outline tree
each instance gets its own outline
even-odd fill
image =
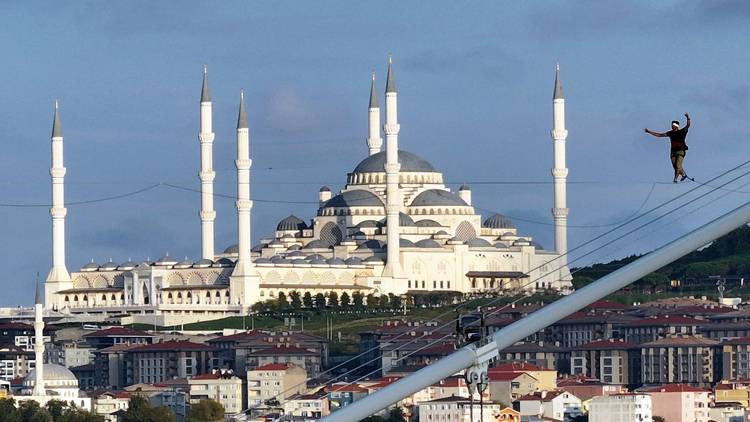
[[[224,417],[225,411],[224,407],[218,402],[211,399],[206,399],[192,405],[187,415],[186,422],[215,422],[222,421]]]
[[[391,308],[398,309],[402,307],[402,301],[401,297],[397,295],[389,294],[391,304]]]
[[[653,416],[652,419],[653,422],[665,422],[665,418],[664,418],[660,416]]]
[[[283,311],[288,309],[289,304],[287,300],[286,294],[282,291],[281,290],[278,294],[277,299],[277,306],[280,311]]]
[[[406,422],[406,420],[403,411],[401,407],[396,407],[392,409],[391,409],[389,413],[388,422]]]
[[[53,421],[60,421],[64,413],[68,406],[67,402],[60,400],[50,400],[46,405],[46,409],[50,415]]]
[[[377,297],[373,294],[368,294],[366,298],[367,303],[367,307],[371,309],[376,309],[379,305],[379,301]]]
[[[290,292],[291,304],[292,309],[297,310],[301,309],[302,305],[302,304],[299,292],[295,291]]]
[[[329,306],[335,309],[339,307],[339,305],[338,294],[334,291],[330,291],[328,294],[328,306]]]
[[[383,294],[381,295],[380,295],[378,299],[379,301],[379,307],[382,309],[387,309],[389,306],[389,299],[388,295]]]
[[[22,421],[27,422],[52,422],[52,419],[50,415],[45,409],[41,408],[39,404],[35,401],[31,400],[27,400],[19,403],[18,411]]]
[[[349,306],[350,304],[350,297],[347,292],[343,292],[340,298],[340,306],[343,308],[345,308]]]
[[[165,407],[158,407],[152,406],[148,400],[142,396],[136,395],[130,399],[128,410],[123,414],[123,422],[175,422],[175,415],[171,410]]]
[[[15,400],[12,398],[5,398],[0,400],[0,422],[22,422],[19,412],[15,405]]]
[[[320,311],[320,310],[324,310],[326,306],[326,300],[325,296],[321,293],[317,293],[315,297],[315,308]]]
[[[363,303],[364,299],[363,294],[359,292],[358,291],[353,293],[352,298],[353,303],[354,307],[361,308],[363,307]]]
[[[304,307],[308,309],[312,309],[314,304],[312,294],[308,291],[304,293],[303,300]]]

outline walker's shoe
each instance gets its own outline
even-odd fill
[[[695,181],[694,178],[691,178],[689,177],[685,174],[683,174],[682,178],[680,180],[681,182],[686,180],[687,179],[693,181]]]
[[[673,180],[673,183],[678,183],[678,180],[676,176]]]

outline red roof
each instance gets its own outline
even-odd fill
[[[111,327],[109,328],[103,329],[90,333],[84,335],[84,337],[154,337],[154,335],[145,332],[124,327]]]
[[[690,317],[674,315],[665,315],[663,316],[649,317],[627,323],[626,326],[658,326],[665,325],[663,326],[684,325],[698,325],[706,323],[706,321]]]
[[[343,385],[334,385],[326,387],[326,391],[329,392],[335,391],[338,392],[367,392],[368,390],[364,388],[357,385],[352,385],[347,384]]]
[[[0,324],[0,329],[5,330],[34,330],[33,326],[29,324],[18,322],[7,322],[9,323],[4,323]]]
[[[289,365],[285,364],[271,363],[268,364],[262,365],[251,370],[254,371],[284,371],[288,369]]]
[[[256,350],[248,354],[254,356],[284,355],[290,356],[301,355],[318,355],[318,353],[308,350],[300,348],[288,346],[280,346],[276,347],[268,347]]]
[[[499,365],[489,369],[489,373],[513,372],[536,371],[554,371],[549,369],[544,368],[525,362],[512,362]]]
[[[723,343],[726,344],[731,344],[729,345],[736,344],[743,345],[750,344],[750,337],[743,337],[741,338],[737,338],[725,340]]]
[[[526,372],[489,372],[488,375],[491,382],[498,382],[511,381],[525,374],[528,375]]]
[[[628,342],[621,339],[609,339],[607,340],[598,340],[583,344],[577,347],[577,349],[596,350],[600,350],[604,349],[611,350],[619,350],[628,349],[636,346],[635,343]]]
[[[518,401],[543,401],[545,402],[550,401],[562,394],[566,391],[558,390],[556,391],[548,391],[542,398],[542,392],[535,392],[531,394],[526,395],[519,398]]]
[[[143,345],[130,349],[129,352],[155,352],[184,351],[216,351],[217,349],[204,344],[191,342],[186,340],[171,340],[169,341]]]
[[[601,300],[594,302],[587,306],[586,309],[595,309],[602,310],[600,309],[606,310],[625,309],[628,307],[620,303],[609,300]]]
[[[644,392],[651,393],[664,393],[687,392],[710,392],[710,390],[702,388],[692,386],[684,384],[665,384],[665,385],[644,390]]]

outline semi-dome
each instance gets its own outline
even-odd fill
[[[399,216],[399,226],[402,227],[412,227],[416,226],[416,225],[413,219],[408,215],[400,211]]]
[[[238,254],[239,250],[238,244],[233,244],[235,245],[231,245],[226,248],[223,253],[226,254]]]
[[[357,250],[376,250],[383,249],[384,247],[384,243],[380,241],[375,239],[373,239],[365,241],[358,245]]]
[[[441,248],[443,247],[439,243],[434,240],[430,239],[423,239],[417,242],[416,241],[416,246],[422,248]]]
[[[444,190],[436,189],[431,189],[423,192],[416,196],[410,205],[411,206],[468,206],[464,200],[452,193]]]
[[[374,194],[366,190],[360,189],[346,191],[335,196],[326,202],[322,207],[325,208],[335,207],[339,208],[356,207],[383,207],[384,205],[381,199]]]
[[[465,244],[471,247],[488,247],[493,246],[487,240],[480,238],[473,238],[466,241]]]
[[[308,228],[306,224],[303,220],[299,218],[294,215],[290,215],[282,220],[278,223],[276,230],[279,231],[297,231],[304,230]]]
[[[485,220],[481,225],[485,228],[495,229],[510,228],[515,228],[514,224],[512,223],[511,219],[498,213],[496,213]]]
[[[297,251],[301,249],[301,245],[295,244],[296,245],[292,245],[287,248],[288,251]]]
[[[442,227],[442,225],[436,221],[431,219],[424,219],[415,222],[416,226],[421,227]]]
[[[427,161],[413,153],[406,151],[398,150],[398,161],[401,165],[400,172],[437,172],[433,166]],[[386,151],[381,151],[366,158],[357,165],[352,173],[370,173],[385,172],[384,168],[386,161]]]
[[[372,220],[364,220],[357,224],[356,227],[361,228],[375,228],[382,227],[383,223],[378,221]]]
[[[331,248],[331,244],[323,240],[317,239],[316,239],[303,246],[302,249],[327,249]]]

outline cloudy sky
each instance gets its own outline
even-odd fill
[[[370,70],[377,71],[382,89],[387,53],[393,53],[398,85],[402,148],[420,154],[443,172],[453,188],[462,183],[473,185],[475,206],[485,215],[492,210],[512,216],[521,230],[551,247],[551,102],[555,61],[560,61],[567,103],[570,228],[570,249],[630,216],[690,190],[697,185],[672,185],[667,143],[644,135],[644,126],[660,131],[687,111],[694,117],[685,169],[703,182],[747,159],[747,116],[750,110],[748,1],[666,1],[654,2],[551,1],[543,2],[202,2],[98,1],[0,2],[0,46],[2,52],[0,110],[0,263],[4,287],[0,307],[31,303],[35,272],[44,278],[50,266],[49,147],[53,99],[61,99],[65,148],[67,201],[83,201],[120,195],[162,182],[199,188],[198,104],[202,65],[208,64],[214,104],[216,191],[233,195],[236,111],[240,87],[246,89],[253,155],[252,190],[257,201],[253,213],[253,238],[269,235],[279,219],[291,213],[307,219],[314,215],[318,189],[323,183],[340,190],[347,174],[366,154],[366,121]],[[197,258],[200,250],[199,195],[162,187],[122,199],[68,207],[67,264],[73,271],[93,258],[96,262],[136,260],[164,255]],[[621,242],[575,261],[585,263],[646,251],[748,199],[749,194],[725,191],[700,200]],[[217,250],[235,242],[236,219],[232,199],[217,199]]]

